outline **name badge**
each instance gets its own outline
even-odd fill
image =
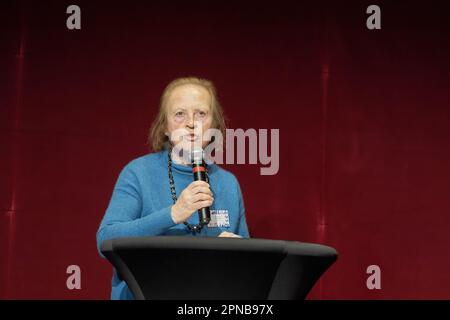
[[[207,226],[211,228],[218,227],[230,227],[229,217],[228,210],[210,210],[211,215],[211,219],[208,225]]]

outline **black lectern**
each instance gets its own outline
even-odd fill
[[[119,275],[128,285],[136,299],[180,299],[185,300],[204,299],[293,300],[304,299],[315,283],[337,258],[337,252],[333,248],[316,244],[283,241],[277,240],[201,237],[160,236],[156,237],[124,238],[103,241],[101,251],[116,269]]]

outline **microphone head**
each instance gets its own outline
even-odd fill
[[[203,160],[203,149],[199,147],[197,147],[193,149],[191,153],[191,160],[192,164],[202,164]]]

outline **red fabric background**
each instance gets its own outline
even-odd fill
[[[232,128],[280,129],[280,170],[276,176],[259,176],[259,165],[226,165],[238,178],[243,190],[250,232],[254,238],[295,240],[328,244],[339,250],[340,258],[310,293],[310,299],[346,299],[450,298],[450,257],[447,253],[450,240],[450,183],[449,10],[447,2],[377,1],[382,11],[382,30],[370,31],[365,27],[367,2],[228,2],[190,2],[184,5],[171,2],[137,1],[121,5],[108,1],[77,1],[82,13],[82,30],[67,31],[66,22],[68,1],[6,1],[0,4],[0,148],[0,298],[37,298],[88,299],[109,297],[111,269],[96,253],[95,234],[108,202],[119,171],[129,161],[147,152],[146,137],[148,128],[157,111],[159,95],[169,81],[178,76],[197,75],[214,81]],[[82,271],[82,290],[66,289],[66,266],[78,264]],[[381,267],[382,289],[370,291],[366,286],[366,268],[373,263]]]

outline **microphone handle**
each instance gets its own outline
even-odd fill
[[[192,167],[198,170],[193,170],[194,172],[194,181],[203,181],[208,182],[208,178],[206,172],[204,163],[200,164],[193,164]],[[210,209],[209,207],[206,207],[199,209],[198,212],[200,224],[208,224],[210,221]],[[200,167],[202,168],[197,168]]]
[[[203,224],[208,224],[210,221],[210,209],[209,207],[205,207],[198,210],[199,218],[200,223]]]

